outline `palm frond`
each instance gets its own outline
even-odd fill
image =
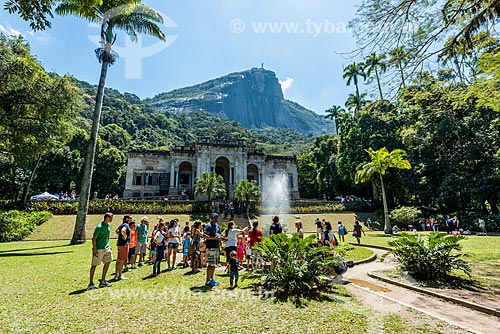
[[[55,8],[55,12],[59,15],[63,16],[67,16],[72,15],[85,20],[96,23],[100,23],[100,14],[98,8],[94,6],[82,5],[82,3],[78,1],[64,1]]]

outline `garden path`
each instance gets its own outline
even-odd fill
[[[389,268],[397,265],[395,258],[391,255],[387,255],[383,263],[378,260],[350,268],[344,276],[344,280],[350,283],[345,287],[364,304],[369,306],[380,312],[385,313],[393,312],[402,315],[406,314],[405,319],[410,309],[416,310],[429,316],[429,321],[441,320],[472,333],[481,333],[488,334],[500,332],[500,318],[492,316],[476,311],[429,296],[425,295],[397,286],[383,282],[377,280],[368,276],[368,272]],[[374,322],[372,328],[378,328],[382,325],[377,323],[381,317],[370,319]],[[388,251],[384,250],[372,249],[379,257]],[[463,333],[463,331],[458,331],[455,333]]]

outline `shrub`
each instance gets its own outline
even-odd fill
[[[478,218],[484,219],[486,224],[486,230],[489,232],[500,232],[500,214],[493,214],[489,215],[476,212],[459,212],[457,214],[460,220],[460,228],[463,228],[465,230],[476,231],[480,231],[480,228],[478,226]]]
[[[126,213],[165,214],[191,214],[209,212],[206,201],[144,201],[139,200],[135,201],[127,200],[112,201],[108,200],[93,200],[89,202],[89,214],[102,214],[109,211],[117,214]],[[56,215],[69,214],[76,214],[78,205],[78,202],[55,201],[32,201],[27,204],[28,211],[36,212],[37,211],[49,211]],[[346,205],[338,203],[322,203],[316,202],[311,205],[300,201],[300,206],[292,206],[290,211],[297,214],[348,211]],[[259,205],[255,205],[255,210],[259,213],[263,212],[263,208]],[[354,207],[349,207],[349,210],[354,209]],[[357,203],[352,204],[363,205]]]
[[[354,249],[355,249],[355,247],[347,243],[340,243],[339,245],[335,247],[335,249],[336,253],[342,256],[344,256],[350,251]]]
[[[400,206],[399,208],[393,209],[390,215],[391,220],[395,223],[399,225],[399,227],[403,227],[407,228],[411,225],[415,225],[416,221],[422,214],[421,210],[415,207]]]
[[[305,213],[312,213],[333,212],[339,212],[346,211],[346,207],[342,204],[336,203],[328,203],[330,204],[315,205],[297,206],[291,207],[291,212],[294,213],[304,214]]]
[[[0,200],[0,211],[5,211],[15,209],[18,203],[12,200]]]
[[[103,214],[107,212],[112,212],[116,214],[129,213],[162,214],[185,214],[205,212],[203,207],[204,203],[200,202],[194,202],[181,201],[177,202],[169,201],[120,201],[98,200],[93,200],[89,202],[88,214]],[[55,214],[76,214],[78,205],[78,202],[54,201],[33,201],[28,203],[27,208],[30,212],[44,211],[49,211]]]
[[[52,216],[52,213],[47,211],[42,211],[40,212],[32,212],[28,214],[26,214],[28,220],[32,222],[37,226],[38,226],[44,223],[49,220]]]
[[[325,276],[325,268],[331,268],[339,263],[342,257],[334,255],[328,247],[315,248],[311,246],[316,243],[314,234],[302,240],[297,233],[290,237],[283,233],[281,234],[273,235],[269,238],[264,238],[262,242],[255,245],[255,247],[264,253],[267,260],[272,262],[272,267],[268,270],[256,271],[252,275],[260,278],[260,286],[266,290],[273,291],[276,297],[281,300],[286,300],[291,299],[300,304],[300,298],[310,299],[317,298],[323,293],[330,292],[333,286],[331,281]]]
[[[49,212],[28,213],[15,210],[0,213],[0,242],[20,241],[29,235],[33,231],[35,227],[47,221],[53,215]]]
[[[401,264],[402,269],[408,271],[408,273],[419,279],[434,279],[443,280],[449,277],[452,270],[457,270],[463,272],[470,277],[470,268],[467,262],[461,259],[464,254],[456,253],[462,249],[458,243],[466,237],[459,235],[458,236],[436,233],[433,232],[428,235],[423,235],[419,234],[415,236],[407,233],[401,233],[400,237],[395,240],[390,241],[389,245],[393,247],[392,252]]]

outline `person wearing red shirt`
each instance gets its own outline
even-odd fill
[[[250,239],[249,245],[250,245],[252,260],[252,268],[255,269],[261,269],[262,267],[263,262],[262,255],[260,251],[256,249],[254,249],[254,245],[259,242],[260,242],[263,237],[263,231],[258,229],[258,222],[259,221],[255,220],[252,223],[252,228],[253,229],[249,230],[248,235]]]

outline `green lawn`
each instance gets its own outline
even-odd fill
[[[52,217],[49,221],[38,227],[26,240],[36,241],[49,240],[70,240],[73,232],[76,216],[74,215],[57,215]],[[285,223],[287,229],[290,233],[295,231],[293,225],[297,216],[303,223],[305,233],[316,233],[316,228],[314,221],[316,218],[325,219],[331,222],[335,232],[336,230],[337,222],[341,221],[348,226],[349,231],[352,231],[352,227],[356,218],[355,213],[337,213],[333,214],[321,214],[285,215],[282,218]],[[87,236],[91,236],[94,228],[102,219],[103,215],[88,215],[87,219],[86,230]],[[196,219],[203,219],[208,222],[208,217],[204,217],[185,215],[164,215],[165,219],[178,218],[183,227],[186,221],[192,222]],[[267,229],[271,221],[271,216],[265,215],[257,218],[262,229]],[[247,226],[248,222],[244,217],[235,217],[236,224],[242,227]],[[112,227],[116,227],[121,223],[122,215],[116,215],[112,223]],[[157,223],[157,215],[147,215],[152,223]],[[139,214],[134,214],[137,223],[143,215]],[[221,216],[220,223],[227,224],[228,220],[224,220]],[[348,236],[348,239],[355,239]]]
[[[339,286],[331,300],[310,302],[306,308],[296,308],[293,303],[277,303],[271,298],[262,298],[247,287],[248,281],[240,282],[240,288],[233,291],[227,290],[230,278],[217,271],[216,276],[221,285],[211,290],[206,290],[202,287],[205,280],[204,272],[196,275],[185,275],[187,268],[165,273],[154,279],[143,279],[151,273],[151,266],[146,266],[128,273],[129,280],[112,283],[112,287],[87,292],[83,290],[87,286],[91,247],[90,243],[69,247],[67,241],[38,242],[0,243],[0,293],[4,301],[0,306],[0,326],[2,333],[122,333],[167,332],[184,333],[320,333],[335,326],[335,333],[366,333],[369,328],[369,320],[379,316],[377,311],[364,306],[351,297],[344,288]],[[411,334],[427,333],[429,328],[419,329],[414,321],[400,320]],[[437,333],[446,333],[446,327],[440,324],[430,329]],[[422,324],[426,321],[422,314]]]
[[[462,251],[465,255],[465,259],[469,262],[473,270],[473,276],[480,281],[482,286],[495,288],[500,290],[500,281],[498,278],[500,275],[500,236],[485,236],[467,235],[465,240],[461,241]],[[368,232],[361,240],[363,244],[369,245],[388,246],[388,242],[398,236],[386,235],[382,232]]]

